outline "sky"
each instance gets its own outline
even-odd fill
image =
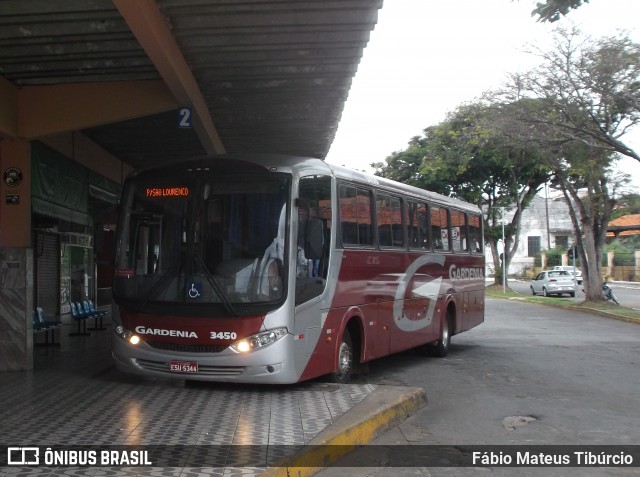
[[[393,152],[405,149],[411,137],[421,134],[426,127],[439,123],[458,106],[479,97],[485,91],[496,88],[505,80],[507,74],[530,69],[536,65],[536,57],[524,51],[532,45],[540,47],[550,44],[552,32],[557,26],[567,27],[576,26],[593,37],[611,35],[623,30],[636,42],[640,42],[640,0],[593,0],[553,24],[539,23],[531,14],[537,0],[385,0],[352,84],[335,139],[326,158],[327,162],[371,172],[370,163],[383,161]],[[632,175],[634,185],[640,188],[640,162],[632,159],[623,159],[618,166]],[[640,129],[630,142],[636,151],[640,150]]]

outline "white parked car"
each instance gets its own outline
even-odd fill
[[[556,295],[560,296],[564,293],[568,293],[571,297],[575,297],[575,292],[573,275],[563,270],[547,270],[539,273],[532,281],[530,286],[532,294],[535,295],[540,293],[545,296]]]
[[[570,266],[555,266],[551,269],[554,270],[563,270],[576,277],[577,283],[579,285],[581,285],[583,281],[582,275],[582,271],[576,267]]]

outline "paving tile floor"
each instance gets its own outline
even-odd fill
[[[285,386],[266,386],[199,383],[191,386],[180,380],[140,378],[119,373],[112,365],[109,346],[109,331],[95,331],[88,337],[69,337],[72,326],[66,326],[58,332],[59,347],[36,347],[34,370],[22,372],[0,372],[0,453],[8,446],[132,446],[146,446],[179,454],[177,458],[155,462],[153,467],[34,467],[10,466],[0,467],[0,476],[46,475],[139,476],[259,475],[271,462],[305,444],[368,395],[375,387],[367,384],[342,385],[314,382]],[[234,462],[252,462],[249,467],[234,466]]]

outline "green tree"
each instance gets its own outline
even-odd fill
[[[640,194],[636,193],[625,193],[627,194],[622,194],[617,203],[617,207],[611,214],[611,220],[613,220],[626,215],[635,214],[640,214]]]
[[[562,191],[568,203],[585,279],[585,289],[588,300],[601,300],[602,269],[601,262],[607,225],[620,188],[629,179],[612,180],[611,166],[620,153],[640,160],[639,156],[623,141],[624,137],[640,120],[638,94],[640,87],[640,50],[626,39],[603,39],[593,42],[581,41],[576,31],[568,32],[558,31],[554,48],[547,52],[539,52],[543,62],[539,68],[526,74],[512,76],[508,88],[503,92],[502,100],[511,107],[502,109],[503,116],[493,125],[509,137],[525,144],[536,143],[544,152],[545,162],[553,174],[553,184]]]
[[[450,195],[451,191],[451,185],[446,171],[439,171],[430,175],[425,175],[421,173],[426,152],[426,147],[430,133],[429,127],[425,132],[425,136],[415,136],[410,140],[406,149],[401,151],[394,152],[385,159],[385,162],[379,162],[370,164],[374,170],[376,175],[395,180],[399,182],[443,194],[444,195]]]
[[[640,161],[640,155],[624,140],[629,132],[640,124],[640,46],[624,36],[595,39],[584,38],[576,28],[569,31],[558,29],[554,35],[554,46],[548,50],[533,49],[532,53],[541,58],[541,66],[524,74],[519,74],[511,76],[509,93],[502,96],[502,102],[526,105],[522,98],[535,98],[538,105],[533,116],[531,107],[522,108],[520,115],[513,118],[528,125],[535,125],[538,131],[547,131],[559,146],[575,140],[595,150],[610,154],[617,153]]]
[[[394,153],[386,159],[386,164],[375,164],[378,175],[398,180],[420,187],[456,197],[478,205],[484,212],[484,223],[485,241],[492,251],[494,270],[502,268],[497,244],[502,240],[502,222],[505,218],[505,208],[514,209],[514,213],[509,223],[505,225],[507,268],[519,244],[520,222],[523,210],[528,205],[548,176],[538,157],[538,149],[533,145],[528,146],[513,142],[491,129],[493,110],[482,102],[461,106],[439,124],[425,129],[423,137],[413,138],[406,150]],[[496,274],[496,283],[501,278]]]
[[[544,3],[538,2],[531,14],[533,16],[538,16],[538,21],[543,22],[549,22],[551,23],[559,20],[563,16],[567,15],[571,10],[579,8],[584,3],[589,3],[589,0],[546,0]]]
[[[600,155],[582,144],[574,143],[571,151],[565,153],[562,158],[555,162],[553,181],[562,192],[570,205],[569,214],[571,218],[585,281],[586,300],[597,301],[602,299],[601,287],[602,279],[601,257],[604,249],[607,227],[615,202],[618,183],[611,180],[610,167],[613,158]]]

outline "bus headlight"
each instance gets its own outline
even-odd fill
[[[278,328],[276,329],[259,333],[243,339],[236,342],[229,347],[235,351],[241,353],[245,353],[268,346],[287,335],[288,333],[286,328]]]
[[[118,325],[115,329],[115,333],[125,341],[133,345],[139,344],[141,340],[138,335],[130,331],[125,329],[122,325]]]

